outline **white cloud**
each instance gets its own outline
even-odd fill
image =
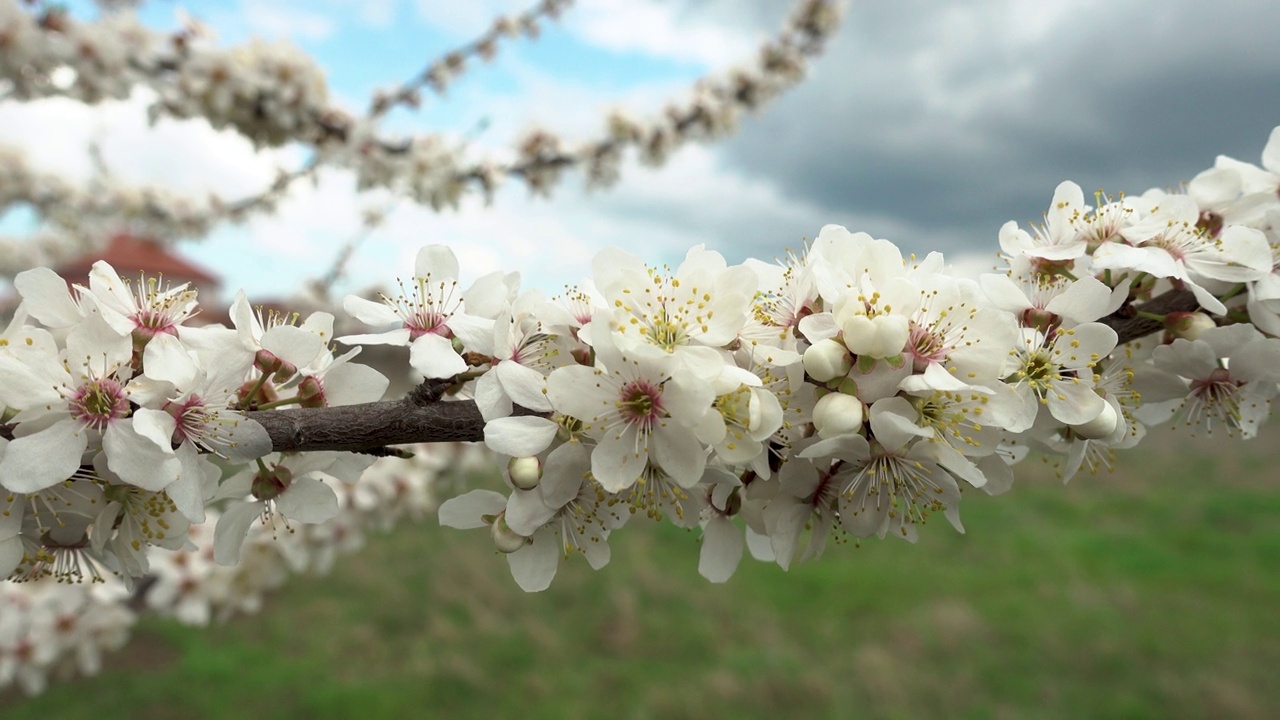
[[[699,3],[674,3],[657,0],[579,0],[567,8],[557,22],[584,43],[614,53],[636,53],[675,61],[699,63],[709,67],[719,67],[752,59],[754,51],[763,35],[739,22],[734,22],[731,14],[707,12],[710,8]],[[442,31],[462,39],[476,36],[488,30],[499,15],[515,16],[534,4],[523,5],[501,0],[474,0],[470,2],[448,2],[441,0],[416,0],[415,4],[421,20]]]
[[[469,39],[487,31],[499,15],[513,15],[525,9],[505,0],[470,0],[466,2],[459,2],[455,0],[415,0],[415,6],[420,20],[446,33]]]
[[[282,37],[313,40],[324,40],[330,37],[336,30],[334,19],[326,15],[305,9],[258,2],[250,2],[242,5],[245,21],[251,30],[267,37]]]
[[[293,154],[288,152],[257,153],[248,140],[231,131],[215,131],[203,120],[162,120],[151,126],[145,112],[153,97],[148,91],[138,90],[128,100],[105,102],[93,107],[59,97],[24,103],[10,101],[0,102],[0,142],[24,148],[29,163],[38,170],[86,182],[94,171],[88,152],[91,142],[98,142],[110,173],[125,183],[143,185],[161,185],[177,192],[222,194],[230,200],[269,184],[279,163]]]
[[[716,68],[751,60],[759,39],[752,33],[724,23],[723,19],[689,14],[679,5],[661,2],[620,2],[616,0],[580,0],[563,19],[567,28],[589,44],[619,53],[632,52],[678,61],[690,61]]]
[[[362,23],[372,27],[384,28],[390,25],[396,17],[397,0],[327,0],[328,4],[335,6],[344,12],[354,9]]]

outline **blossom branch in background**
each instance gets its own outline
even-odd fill
[[[391,139],[379,133],[377,111],[362,119],[330,104],[321,72],[308,57],[288,44],[257,41],[227,50],[211,47],[198,24],[167,34],[146,29],[127,11],[111,13],[96,22],[78,22],[62,8],[50,8],[33,15],[11,0],[0,2],[0,79],[9,82],[11,98],[25,100],[61,95],[87,103],[126,98],[134,86],[147,86],[158,94],[152,117],[205,118],[214,129],[232,128],[264,149],[297,142],[309,148],[311,157],[297,169],[282,172],[267,190],[235,200],[211,195],[200,203],[164,191],[135,188],[75,188],[59,181],[52,190],[10,150],[0,160],[4,192],[0,205],[26,200],[51,224],[68,230],[75,249],[104,238],[83,231],[87,227],[143,222],[156,226],[156,236],[168,240],[202,236],[223,220],[242,221],[254,213],[273,211],[295,181],[313,176],[323,166],[353,171],[360,191],[382,188],[437,210],[455,206],[466,193],[478,191],[488,199],[508,176],[525,182],[535,194],[546,195],[567,169],[582,168],[590,186],[608,186],[617,180],[625,151],[634,147],[645,164],[660,165],[684,142],[714,140],[732,131],[741,112],[755,110],[803,78],[808,60],[819,55],[838,20],[837,4],[830,0],[799,0],[780,34],[762,46],[753,67],[696,82],[690,102],[670,105],[661,117],[639,122],[616,112],[608,118],[605,136],[570,147],[557,135],[545,130],[532,131],[518,142],[514,161],[468,158],[464,147],[435,132]],[[510,24],[531,35],[540,16],[554,16],[567,3],[547,0],[532,11],[494,29],[465,49],[484,55],[492,34]],[[439,83],[445,66],[458,70],[454,52],[424,71]],[[406,98],[413,95],[414,82],[379,98]],[[34,251],[5,247],[9,258],[33,258]],[[374,99],[371,107],[384,110],[397,101]],[[52,248],[40,260],[54,261]]]
[[[466,68],[469,57],[477,57],[487,62],[495,57],[500,42],[506,38],[524,37],[535,38],[541,33],[540,25],[541,19],[557,20],[564,9],[572,4],[573,0],[541,0],[536,6],[513,17],[498,16],[490,29],[476,39],[446,54],[431,63],[415,77],[392,91],[376,93],[365,116],[370,119],[377,119],[396,106],[416,108],[421,104],[421,89],[428,88],[441,96],[449,86]]]

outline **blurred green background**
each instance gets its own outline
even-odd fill
[[[613,564],[593,573],[579,557],[566,562],[549,592],[527,595],[516,587],[485,533],[441,530],[432,521],[373,539],[365,552],[341,561],[331,576],[300,578],[272,597],[263,613],[204,630],[148,619],[97,678],[55,684],[37,699],[0,692],[1,718],[460,718],[887,718],[1276,717],[1280,693],[1280,428],[1271,425],[1258,440],[1190,439],[1185,431],[1157,430],[1142,447],[1123,456],[1115,474],[1081,475],[1065,487],[1034,457],[1022,465],[1015,490],[999,499],[967,492],[961,509],[968,535],[955,534],[940,518],[925,528],[916,547],[893,539],[830,546],[823,560],[784,571],[747,559],[728,585],[712,586],[697,576],[697,534],[635,522],[613,540]]]

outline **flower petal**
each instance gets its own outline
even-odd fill
[[[304,523],[320,523],[331,519],[338,514],[339,508],[337,496],[333,489],[318,479],[304,476],[293,480],[292,484],[274,500],[276,509],[287,518]]]
[[[496,419],[485,424],[484,431],[484,439],[486,446],[497,452],[515,457],[525,457],[535,455],[545,450],[554,438],[559,426],[554,422],[545,418],[534,416],[516,416]]]
[[[544,531],[536,534],[530,544],[514,553],[507,555],[510,570],[517,584],[526,592],[539,592],[548,588],[556,573],[561,554],[558,537],[554,532]]]
[[[12,440],[7,445],[0,463],[0,485],[14,492],[34,494],[70,477],[80,466],[82,456],[87,445],[87,436],[77,421],[68,418],[38,432]]]
[[[439,507],[437,514],[441,525],[458,529],[468,529],[484,527],[488,525],[483,516],[495,516],[504,510],[508,501],[505,495],[489,490],[474,490],[446,501]]]
[[[436,379],[451,378],[466,371],[468,365],[454,349],[452,343],[449,339],[439,335],[428,333],[414,340],[411,346],[410,363],[413,368],[427,378]]]

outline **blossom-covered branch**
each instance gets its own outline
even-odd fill
[[[496,40],[495,32],[535,33],[539,16],[554,16],[566,3],[561,0],[545,0],[532,11],[497,25],[476,42],[432,64],[418,79],[391,93],[375,96],[368,116],[360,117],[330,104],[322,73],[307,56],[289,44],[257,41],[229,49],[213,47],[198,24],[167,34],[144,28],[129,11],[112,12],[96,22],[78,22],[59,6],[32,15],[13,0],[0,0],[0,80],[9,82],[9,96],[24,100],[63,95],[88,103],[126,98],[135,86],[149,87],[159,95],[150,113],[178,118],[205,118],[215,128],[232,128],[263,148],[302,142],[312,155],[300,168],[282,172],[267,190],[237,199],[215,197],[195,201],[144,188],[77,188],[27,172],[20,156],[10,151],[0,156],[0,209],[10,202],[28,201],[53,224],[66,227],[80,244],[94,237],[75,231],[84,226],[145,222],[159,226],[156,236],[168,239],[201,236],[223,219],[238,221],[253,213],[271,211],[293,183],[327,166],[352,170],[361,190],[383,188],[436,209],[455,206],[466,193],[478,191],[488,198],[507,177],[523,181],[536,193],[547,194],[567,169],[581,168],[589,184],[604,187],[616,181],[626,150],[635,149],[646,164],[659,165],[684,142],[715,140],[730,131],[743,111],[755,110],[803,78],[808,60],[819,55],[839,18],[834,0],[800,0],[779,35],[763,44],[753,66],[696,82],[690,101],[670,104],[661,116],[641,121],[616,112],[608,118],[603,136],[572,146],[550,130],[533,130],[518,141],[513,159],[473,158],[462,145],[437,132],[392,138],[382,133],[376,121],[393,104],[409,102],[421,83],[439,87],[461,70],[460,59],[472,52],[484,56]],[[8,257],[28,258],[22,248],[6,248]]]
[[[477,57],[487,62],[493,59],[502,40],[521,36],[536,38],[541,32],[541,20],[545,18],[555,20],[574,0],[542,0],[532,8],[515,16],[498,16],[488,30],[479,37],[435,60],[413,78],[392,91],[376,93],[367,112],[367,118],[376,119],[397,106],[417,108],[421,101],[421,89],[428,88],[441,96],[455,78],[464,72],[469,58]]]
[[[1204,430],[1255,436],[1280,385],[1280,131],[1277,127],[1263,153],[1263,169],[1223,158],[1179,193],[1154,191],[1088,204],[1074,182],[1058,185],[1043,224],[1027,230],[1008,222],[998,234],[1009,271],[969,280],[951,275],[940,253],[909,262],[891,242],[827,225],[803,253],[775,266],[753,260],[731,267],[720,254],[695,246],[677,268],[656,268],[621,250],[604,250],[593,263],[593,284],[558,299],[519,289],[518,274],[495,272],[463,287],[457,257],[445,246],[424,247],[397,297],[347,297],[343,308],[372,331],[333,338],[334,316],[255,313],[242,293],[231,308],[232,327],[189,325],[199,300],[187,286],[129,285],[103,262],[73,290],[48,268],[29,269],[14,279],[23,304],[0,338],[0,401],[8,430],[0,449],[0,573],[15,579],[137,577],[149,572],[148,546],[175,547],[183,529],[217,511],[213,557],[234,565],[253,522],[320,523],[337,513],[336,492],[322,479],[356,481],[370,457],[343,452],[418,440],[479,439],[501,456],[509,493],[477,490],[443,504],[441,522],[458,527],[487,527],[522,588],[546,588],[567,548],[598,568],[608,561],[607,537],[637,513],[703,529],[702,573],[716,582],[729,578],[747,545],[783,566],[821,554],[830,533],[915,539],[920,525],[938,513],[960,530],[961,487],[1004,493],[1028,447],[1061,459],[1063,477],[1109,464],[1112,452],[1137,444],[1150,424],[1174,418]],[[387,378],[354,360],[363,345],[407,346],[411,368],[427,380],[402,402],[380,403]],[[1134,341],[1163,328],[1159,343]]]

